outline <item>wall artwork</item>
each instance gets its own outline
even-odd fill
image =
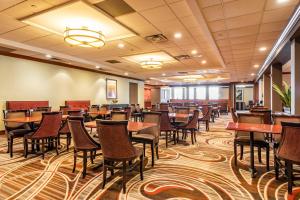
[[[109,99],[117,99],[117,80],[111,79],[106,79],[106,98]]]
[[[244,93],[243,89],[236,89],[236,102],[243,102],[244,96],[244,94],[243,91]]]

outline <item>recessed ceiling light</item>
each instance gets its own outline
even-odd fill
[[[243,83],[244,83],[244,80],[240,81]]]
[[[252,67],[257,68],[260,66],[257,64],[256,64]]]
[[[265,47],[261,47],[260,46],[259,51],[263,52],[261,51],[266,51],[268,49]]]
[[[206,64],[208,62],[206,60],[202,60],[201,62],[202,64]]]
[[[251,72],[251,76],[254,76],[256,74],[252,73]]]
[[[174,38],[178,39],[182,37],[182,34],[179,32],[178,32],[174,34]]]
[[[120,48],[124,48],[126,46],[122,43],[119,43],[118,46]]]
[[[124,75],[127,76],[130,74],[127,72],[125,72]]]
[[[51,58],[53,57],[49,54],[46,54],[45,57],[47,58]]]
[[[194,55],[198,53],[197,50],[192,50],[191,53],[192,54]]]
[[[164,74],[163,72],[162,76],[166,76],[165,72]]]
[[[98,66],[95,66],[96,69],[100,69],[101,67],[97,65]]]
[[[203,73],[207,73],[207,70],[204,70]]]
[[[283,3],[288,2],[288,0],[277,0],[277,3]]]

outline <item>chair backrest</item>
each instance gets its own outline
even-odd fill
[[[272,123],[271,114],[271,110],[265,109],[259,110],[261,109],[253,109],[249,111],[252,113],[259,113],[264,115],[264,123],[266,124],[270,124]]]
[[[241,123],[248,123],[259,124],[263,124],[264,122],[264,115],[262,114],[255,114],[257,113],[253,114],[243,113],[238,113],[238,122]]]
[[[131,116],[131,107],[125,107],[124,110],[127,114],[126,120],[129,120]]]
[[[3,110],[3,113],[4,119],[9,119],[13,118],[26,117],[27,110],[16,110],[12,111],[8,110]],[[26,125],[23,123],[8,122],[4,122],[5,127],[8,131],[14,129],[18,128],[22,128]]]
[[[202,108],[203,118],[204,120],[208,120],[209,122],[212,112],[212,107],[210,106],[205,106],[203,107]]]
[[[42,111],[47,112],[51,112],[51,109],[53,108],[49,107],[38,107],[34,110],[37,111]]]
[[[189,114],[189,108],[187,107],[175,107],[175,113],[184,114]]]
[[[127,112],[123,111],[112,111],[111,114],[111,120],[118,121],[127,120]]]
[[[113,106],[112,111],[121,111],[123,109],[120,107],[114,107]]]
[[[230,110],[233,122],[236,122],[234,123],[238,122],[238,116],[237,116],[235,111],[234,108],[231,108]]]
[[[137,113],[140,113],[141,112],[141,108],[139,104],[138,103],[135,107]]]
[[[160,128],[161,131],[171,131],[173,129],[172,126],[171,122],[170,121],[169,115],[169,111],[161,111],[161,115]]]
[[[99,107],[90,107],[89,110],[91,112],[95,112],[99,111]]]
[[[135,113],[136,112],[136,108],[135,104],[132,104],[130,105],[131,109],[131,113]]]
[[[199,110],[195,110],[194,109],[193,114],[192,118],[191,118],[186,126],[186,128],[191,129],[197,129],[198,120],[199,116]]]
[[[109,110],[107,105],[102,105],[99,110],[99,111],[104,112],[105,112]]]
[[[60,106],[60,110],[62,113],[64,115],[68,114],[69,106]]]
[[[151,128],[152,130],[151,132],[157,137],[159,136],[160,130],[161,114],[160,112],[147,112],[143,114],[143,122],[150,123],[155,123],[157,126]]]
[[[278,115],[274,114],[273,116],[272,114],[273,122],[274,124],[281,125],[281,122],[291,122],[300,123],[300,116],[298,115]]]
[[[100,146],[91,138],[91,137],[88,133],[85,127],[83,122],[84,118],[83,117],[75,116],[70,116],[68,119],[68,126],[71,133],[74,144],[74,148],[77,149],[81,150],[85,150],[95,148]]]
[[[68,110],[67,113],[69,116],[83,116],[83,112],[80,110]]]
[[[34,132],[32,137],[35,138],[54,137],[56,137],[61,126],[62,117],[62,113],[60,112],[45,112],[43,113],[42,114],[42,119],[39,128]]]
[[[281,123],[282,127],[282,136],[278,150],[278,157],[282,159],[288,160],[300,163],[300,150],[299,146],[300,142],[300,123],[283,122]]]
[[[160,111],[167,111],[169,106],[168,103],[160,103],[159,106]]]
[[[128,123],[128,121],[120,121],[100,120],[96,120],[97,126],[97,131],[102,150],[103,156],[106,159],[119,160],[127,160],[134,157],[135,155],[135,149],[129,139],[127,127]]]

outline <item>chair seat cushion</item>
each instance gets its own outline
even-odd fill
[[[149,142],[156,141],[154,142],[158,141],[158,138],[151,134],[137,134],[133,136],[132,137],[133,142],[135,140],[141,141],[145,141]]]
[[[9,135],[13,137],[22,137],[27,134],[31,132],[31,130],[27,129],[14,129],[16,130],[12,130],[8,132]]]

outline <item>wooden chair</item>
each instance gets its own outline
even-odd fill
[[[68,126],[70,130],[73,139],[74,145],[74,156],[73,173],[75,172],[76,164],[77,157],[82,157],[83,159],[83,170],[82,175],[84,179],[86,175],[87,162],[87,159],[90,158],[92,163],[96,155],[102,155],[93,153],[101,149],[101,148],[100,144],[93,140],[89,134],[88,133],[84,125],[83,118],[84,117],[76,116],[70,116],[68,120]],[[82,155],[77,154],[80,152],[84,152],[83,153]],[[88,157],[88,152],[90,152],[90,154]]]
[[[32,131],[28,125],[24,123],[22,123],[8,122],[4,121],[5,131],[5,133],[7,137],[7,153],[10,153],[10,157],[13,157],[13,143],[15,138],[17,138],[24,137],[24,136]],[[26,110],[19,110],[13,111],[5,110],[3,111],[4,119],[6,119],[22,117],[26,117]]]
[[[193,145],[195,140],[196,143],[196,133],[197,127],[199,116],[199,112],[198,110],[194,110],[193,116],[186,125],[181,126],[177,127],[177,129],[181,129],[182,131],[183,136],[181,137],[186,138],[189,131],[191,134],[191,140]],[[178,137],[177,138],[178,140]]]
[[[61,125],[62,117],[62,116],[61,112],[44,112],[46,113],[42,113],[42,119],[40,125],[37,130],[32,133],[28,134],[24,136],[24,157],[27,158],[28,152],[28,143],[31,144],[39,144],[40,140],[42,145],[41,150],[42,158],[44,159],[45,148],[45,144],[49,143],[48,144],[48,150],[52,146],[50,145],[55,144],[56,151],[57,155],[59,154],[58,149],[58,132]]]
[[[293,180],[294,182],[293,171],[293,164],[295,164],[300,165],[300,146],[299,148],[300,140],[300,123],[282,122],[282,136],[278,150],[276,154],[275,171],[276,179],[280,178],[279,177],[279,172],[280,160],[281,160],[285,161],[286,165],[287,174],[288,180],[288,193],[292,195]]]
[[[234,162],[236,166],[237,164],[237,146],[239,145],[241,150],[240,157],[240,159],[243,159],[243,152],[244,146],[249,146],[250,144],[250,136],[249,132],[237,131],[235,135],[234,144]],[[259,148],[258,149],[258,159],[260,163],[262,162],[261,157],[261,149],[264,148],[266,149],[266,168],[268,172],[269,170],[269,151],[270,149],[269,144],[265,139],[265,135],[262,133],[254,133],[254,146]],[[238,122],[241,123],[246,123],[263,124],[265,119],[263,114],[245,114],[239,113],[238,116]]]
[[[128,121],[115,121],[101,120],[97,120],[97,130],[100,142],[102,149],[104,163],[103,166],[103,179],[102,188],[104,188],[106,183],[107,169],[111,169],[112,171],[115,169],[122,169],[123,178],[122,183],[123,193],[126,193],[126,185],[127,167],[131,171],[138,163],[140,168],[140,179],[143,180],[144,157],[142,149],[133,146],[129,138],[127,129]],[[139,158],[139,162],[132,164],[132,162],[137,158]],[[119,163],[123,163],[121,167],[118,166]]]
[[[168,148],[168,145],[169,139],[168,139],[171,134],[173,134],[173,140],[175,145],[176,143],[176,129],[172,124],[169,117],[169,112],[167,111],[161,111],[161,117],[160,128],[160,132],[165,132],[165,138],[166,144],[166,148]]]
[[[157,159],[159,159],[158,150],[160,130],[161,113],[159,112],[148,112],[143,114],[143,122],[154,123],[157,125],[157,126],[145,129],[132,136],[131,140],[134,142],[141,143],[143,144],[144,153],[145,155],[146,144],[150,144],[151,146],[151,152],[152,162],[152,166],[154,166],[154,148],[156,151],[156,155]]]
[[[207,107],[203,107],[202,110],[203,115],[202,117],[198,119],[198,130],[200,130],[200,123],[203,122],[205,123],[206,127],[206,131],[209,131],[209,126],[210,120],[212,113],[212,107],[210,106],[205,106]]]
[[[111,114],[111,120],[119,121],[124,120],[128,120],[128,115],[126,111],[112,111]]]

